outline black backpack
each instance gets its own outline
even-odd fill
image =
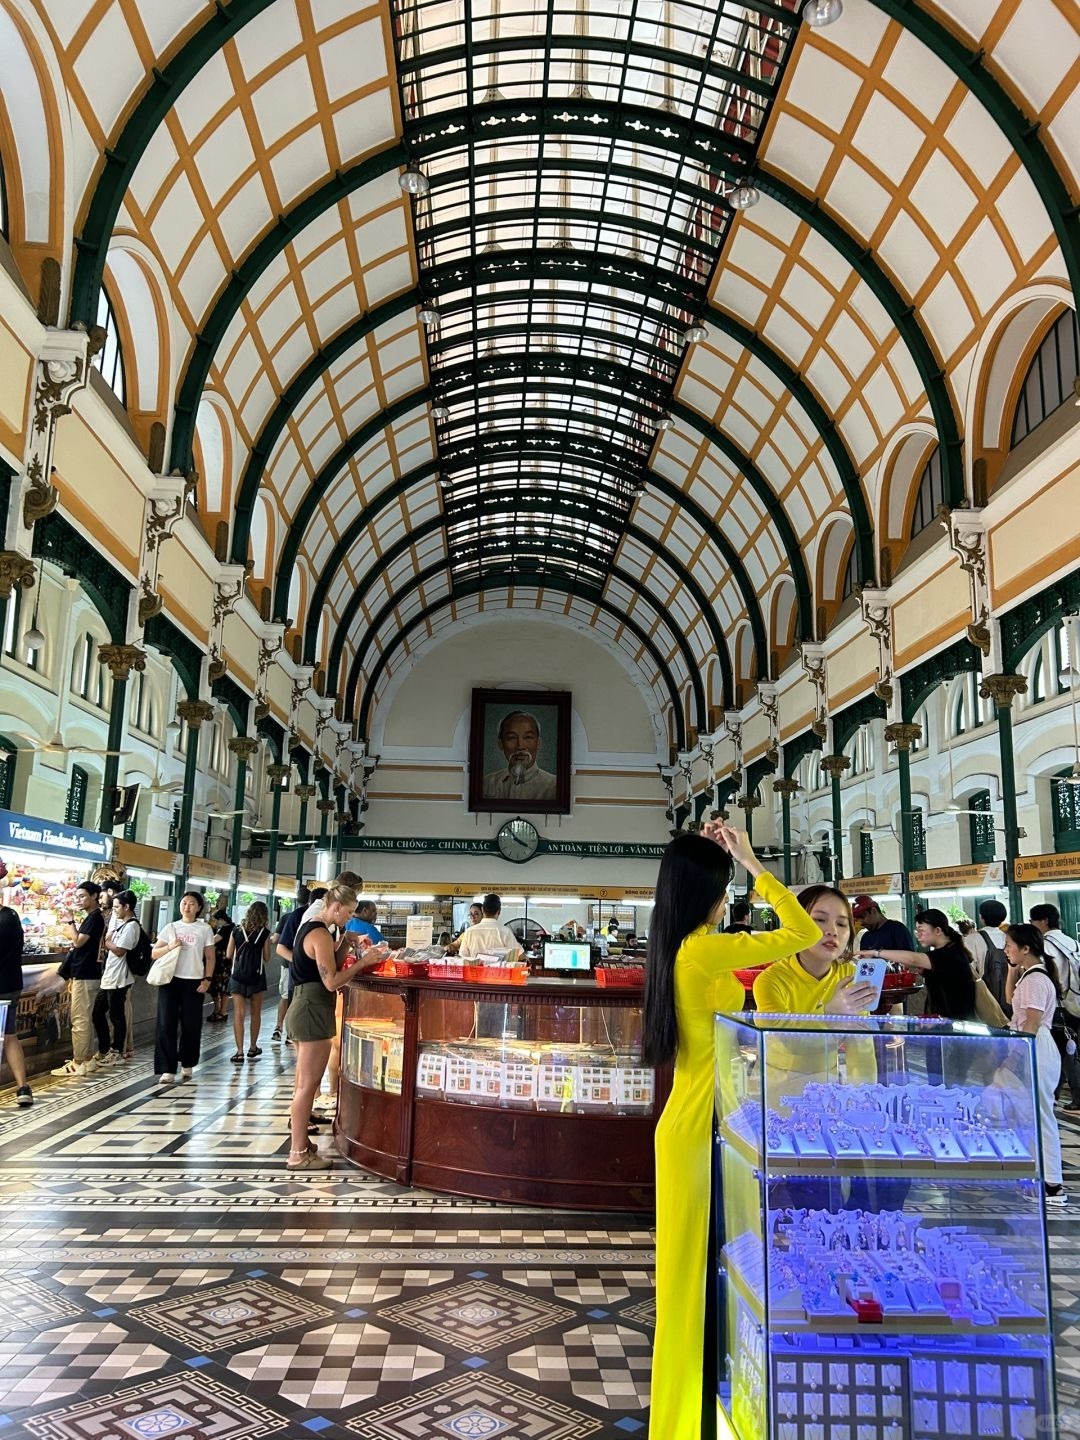
[[[139,928],[139,936],[135,945],[127,951],[126,961],[128,968],[134,977],[145,978],[149,972],[153,962],[151,941],[140,923]]]
[[[245,936],[236,947],[232,967],[231,978],[241,985],[252,985],[257,984],[262,974],[263,964],[263,951],[268,932],[265,927],[261,927],[252,937]]]

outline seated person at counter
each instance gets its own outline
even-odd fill
[[[376,924],[377,912],[375,902],[368,900],[361,900],[357,905],[355,913],[345,927],[346,931],[368,937],[375,944],[384,943],[386,938]]]
[[[522,947],[513,932],[498,922],[501,911],[501,899],[496,893],[485,895],[482,907],[483,915],[480,923],[471,927],[462,934],[458,943],[458,953],[465,958],[470,958],[482,953],[504,953],[511,961],[520,958],[523,953]]]
[[[447,953],[454,954],[459,953],[460,942],[469,929],[481,923],[483,919],[483,910],[481,904],[474,903],[469,907],[467,920],[458,933],[446,947]]]
[[[856,897],[851,906],[852,916],[863,927],[860,935],[858,948],[862,951],[901,950],[912,951],[914,946],[910,932],[902,922],[888,918],[872,898],[864,894]]]

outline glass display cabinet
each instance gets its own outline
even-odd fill
[[[345,987],[341,1080],[335,1134],[340,1152],[363,1167],[403,1183],[452,1193],[572,1208],[643,1211],[654,1204],[653,1129],[666,1095],[665,1078],[640,1062],[642,1001],[640,989],[605,990],[589,980],[570,983],[483,984],[359,975]]]
[[[717,1219],[719,1346],[717,1397],[720,1434],[747,1440],[923,1440],[975,1436],[1022,1440],[1054,1435],[1054,1383],[1042,1171],[1032,1037],[901,1017],[854,1019],[745,1015],[716,1017],[717,1172],[723,1184]]]

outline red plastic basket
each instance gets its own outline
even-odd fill
[[[462,981],[464,977],[464,966],[462,962],[428,962],[428,978],[433,980],[452,981]]]
[[[623,967],[598,967],[595,973],[597,984],[603,988],[640,988],[644,985],[645,975],[645,970],[643,966],[627,966]]]
[[[528,966],[496,966],[465,964],[464,969],[464,980],[469,983],[525,985],[528,975]]]

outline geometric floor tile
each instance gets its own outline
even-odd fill
[[[306,1333],[299,1342],[270,1342],[231,1357],[228,1369],[250,1381],[278,1384],[278,1394],[295,1404],[311,1410],[343,1409],[375,1396],[383,1382],[414,1383],[439,1373],[447,1366],[444,1356],[420,1346],[395,1342],[387,1331],[356,1321],[326,1326]]]
[[[79,1315],[81,1310],[66,1299],[49,1292],[33,1282],[14,1275],[5,1275],[0,1286],[0,1335],[23,1328],[38,1330],[59,1320]]]
[[[494,1440],[585,1440],[601,1428],[600,1422],[583,1415],[549,1397],[529,1393],[496,1375],[467,1376],[452,1380],[373,1410],[344,1424],[364,1440]]]
[[[538,1383],[542,1387],[570,1384],[575,1396],[607,1409],[624,1411],[645,1409],[649,1402],[651,1355],[651,1342],[638,1331],[614,1324],[596,1323],[562,1333],[554,1343],[531,1347],[511,1355],[507,1361],[507,1368]]]
[[[121,1381],[133,1376],[161,1369],[170,1359],[169,1353],[143,1341],[133,1340],[127,1331],[110,1322],[85,1320],[43,1332],[33,1339],[0,1341],[0,1407],[11,1410],[77,1395],[87,1380]]]
[[[173,1290],[211,1285],[228,1279],[232,1272],[228,1269],[212,1270],[201,1268],[170,1267],[155,1270],[153,1274],[142,1273],[134,1268],[63,1270],[55,1272],[54,1279],[65,1285],[80,1288],[88,1298],[101,1305],[130,1304],[154,1299]]]
[[[404,1327],[416,1330],[442,1343],[477,1354],[575,1318],[564,1308],[533,1300],[484,1281],[471,1281],[427,1297],[408,1301],[380,1312],[380,1320],[392,1320]]]
[[[656,1302],[654,1298],[624,1310],[620,1312],[620,1318],[625,1318],[643,1325],[649,1328],[655,1328],[656,1320]]]
[[[631,1287],[651,1290],[654,1276],[647,1270],[602,1272],[594,1277],[583,1277],[573,1270],[530,1270],[502,1271],[502,1277],[506,1282],[532,1289],[540,1287],[552,1290],[560,1299],[584,1306],[612,1305],[629,1297]]]
[[[330,1318],[332,1311],[254,1280],[246,1280],[182,1298],[142,1307],[129,1312],[129,1318],[186,1343],[198,1352],[218,1350],[302,1324]]]
[[[183,1436],[185,1440],[253,1440],[284,1430],[289,1423],[261,1404],[207,1376],[189,1373],[131,1387],[24,1421],[26,1432],[40,1440],[162,1440],[166,1437]]]
[[[369,1266],[362,1276],[355,1267],[339,1266],[334,1268],[284,1269],[279,1277],[283,1282],[302,1288],[317,1288],[327,1300],[344,1305],[371,1306],[397,1298],[405,1287],[429,1289],[435,1285],[447,1283],[454,1278],[453,1270],[437,1270],[420,1267],[389,1267],[373,1270]]]

